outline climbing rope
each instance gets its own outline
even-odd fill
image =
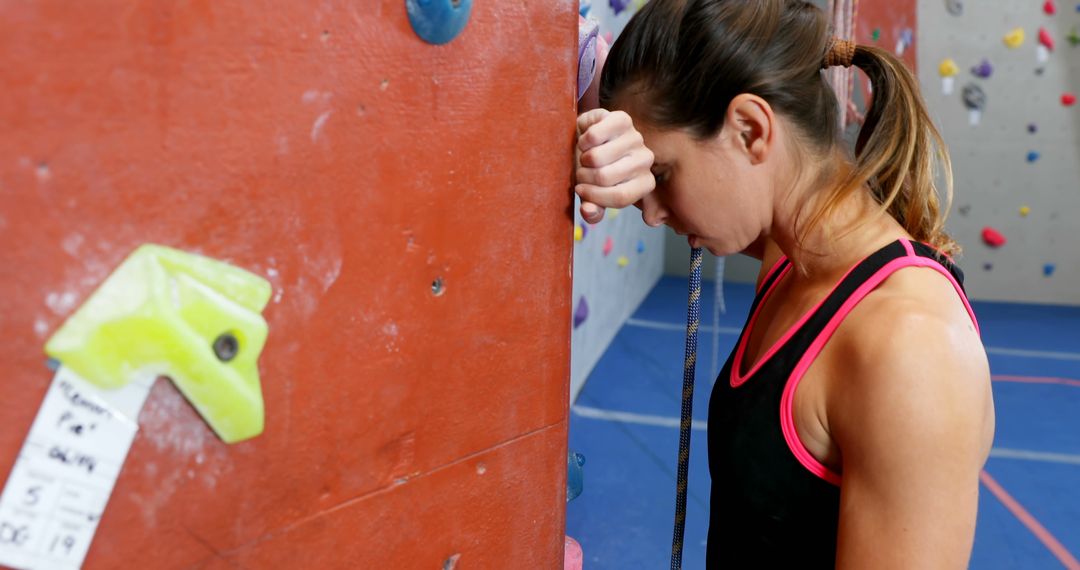
[[[691,257],[685,350],[679,448],[677,478],[677,489],[674,532],[672,547],[671,570],[681,570],[686,513],[687,483],[692,415],[693,394],[698,334],[700,319],[702,248],[692,248]]]
[[[714,380],[718,376],[720,363],[719,338],[720,314],[726,314],[726,308],[723,285],[726,258],[723,256],[716,256],[716,263],[714,285],[714,302],[712,314],[712,324],[713,328],[712,343],[712,362],[710,378]]]

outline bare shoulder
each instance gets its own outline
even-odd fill
[[[971,452],[973,445],[981,453],[988,453],[993,431],[993,412],[989,368],[983,345],[964,304],[951,282],[935,270],[926,268],[905,268],[896,272],[865,298],[850,314],[834,339],[837,356],[844,362],[843,374],[835,375],[830,391],[830,425],[836,428],[834,435],[842,446],[877,445],[893,439],[897,433],[919,433],[931,438],[910,437],[890,444],[919,446],[933,441],[941,448],[950,442]]]

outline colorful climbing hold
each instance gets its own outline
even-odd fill
[[[1080,32],[1078,32],[1077,28],[1073,27],[1068,36],[1067,35],[1067,39],[1072,47],[1075,47],[1080,44]]]
[[[1025,37],[1025,33],[1023,28],[1015,28],[1004,36],[1004,40],[1003,40],[1007,47],[1014,49],[1018,48],[1023,44]]]
[[[1048,29],[1044,27],[1040,27],[1039,32],[1039,43],[1044,46],[1051,51],[1053,51],[1055,46],[1054,40]]]
[[[640,254],[644,252],[645,250],[645,243],[643,240],[639,239],[637,243],[637,253]]]
[[[1077,99],[1075,94],[1067,92],[1062,95],[1061,101],[1064,106],[1069,107],[1073,106],[1076,102]]]
[[[629,259],[625,256],[621,256],[617,259],[617,263],[619,267],[626,267],[629,263]]]
[[[986,271],[991,271],[993,268],[993,264],[988,262],[983,264],[983,269]]]
[[[879,41],[881,35],[881,31],[880,28],[876,28],[872,31],[871,38],[873,42],[875,42]]]
[[[613,241],[612,237],[608,236],[605,241],[603,248],[603,255],[606,256],[610,254],[613,249]]]
[[[1036,124],[1032,123],[1028,125],[1028,132],[1032,134],[1034,134],[1038,132],[1038,128]]]
[[[993,248],[999,248],[1003,246],[1008,242],[1005,236],[993,228],[989,227],[985,227],[982,231],[982,238],[984,242],[987,245]]]
[[[580,16],[584,17],[588,17],[589,13],[591,9],[591,0],[580,0],[579,5],[579,12]]]
[[[1037,57],[1037,61],[1040,63],[1045,63],[1049,60],[1050,52],[1054,51],[1055,44],[1054,40],[1049,31],[1044,27],[1040,27],[1039,32],[1039,44],[1036,51]]]
[[[583,225],[576,225],[574,229],[574,238],[577,243],[583,240],[585,231]]]
[[[897,56],[903,56],[909,46],[910,47],[913,43],[913,32],[910,28],[906,28],[900,32],[895,49]]]
[[[976,126],[980,123],[981,115],[985,108],[986,104],[986,96],[984,91],[976,84],[970,83],[963,88],[962,96],[965,107],[969,110],[969,122],[971,126]]]
[[[983,79],[989,79],[993,73],[993,66],[985,57],[979,64],[971,68],[971,72],[976,76]]]
[[[589,315],[589,308],[586,300],[583,295],[579,300],[573,316],[574,327],[575,329],[581,326],[587,319]]]
[[[629,0],[609,0],[610,6],[616,15],[618,15],[628,7]]]
[[[951,95],[954,89],[955,81],[955,77],[959,72],[959,68],[955,61],[950,58],[945,58],[939,65],[939,73],[942,79],[942,90],[944,95]]]
[[[617,218],[621,210],[616,208],[608,208],[608,212],[609,218],[613,220]]]
[[[1056,268],[1055,264],[1051,263],[1046,263],[1043,268],[1043,272],[1044,276],[1048,277],[1052,276]]]
[[[1040,153],[1036,151],[1030,151],[1027,155],[1027,162],[1032,163],[1037,162],[1040,157]]]
[[[1048,15],[1052,16],[1056,14],[1056,7],[1053,0],[1046,0],[1043,7],[1044,12]]]
[[[1022,217],[1026,217],[1030,214],[1031,210],[1030,206],[1024,205],[1019,210],[1019,212]]]
[[[951,77],[957,75],[959,72],[959,68],[955,61],[950,58],[946,58],[939,64],[939,74],[943,77]]]

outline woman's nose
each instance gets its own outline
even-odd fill
[[[649,227],[658,227],[664,224],[668,218],[668,212],[653,191],[645,196],[634,205],[642,211],[642,219]]]

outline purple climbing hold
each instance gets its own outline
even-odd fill
[[[1052,276],[1056,268],[1055,264],[1049,263],[1044,265],[1043,272],[1044,276],[1048,277]]]
[[[993,264],[988,262],[986,263],[984,263],[983,267],[985,271],[991,271],[993,268]]]
[[[587,320],[589,313],[589,308],[584,295],[580,299],[574,314],[574,328],[576,329]]]
[[[609,0],[610,5],[615,14],[618,15],[623,11],[626,10],[631,0]]]
[[[1037,133],[1038,129],[1037,125],[1033,123],[1032,123],[1028,125],[1028,132],[1032,134],[1033,134]]]
[[[989,60],[984,58],[980,63],[971,69],[972,73],[979,78],[986,79],[990,78],[993,73],[993,67]]]

